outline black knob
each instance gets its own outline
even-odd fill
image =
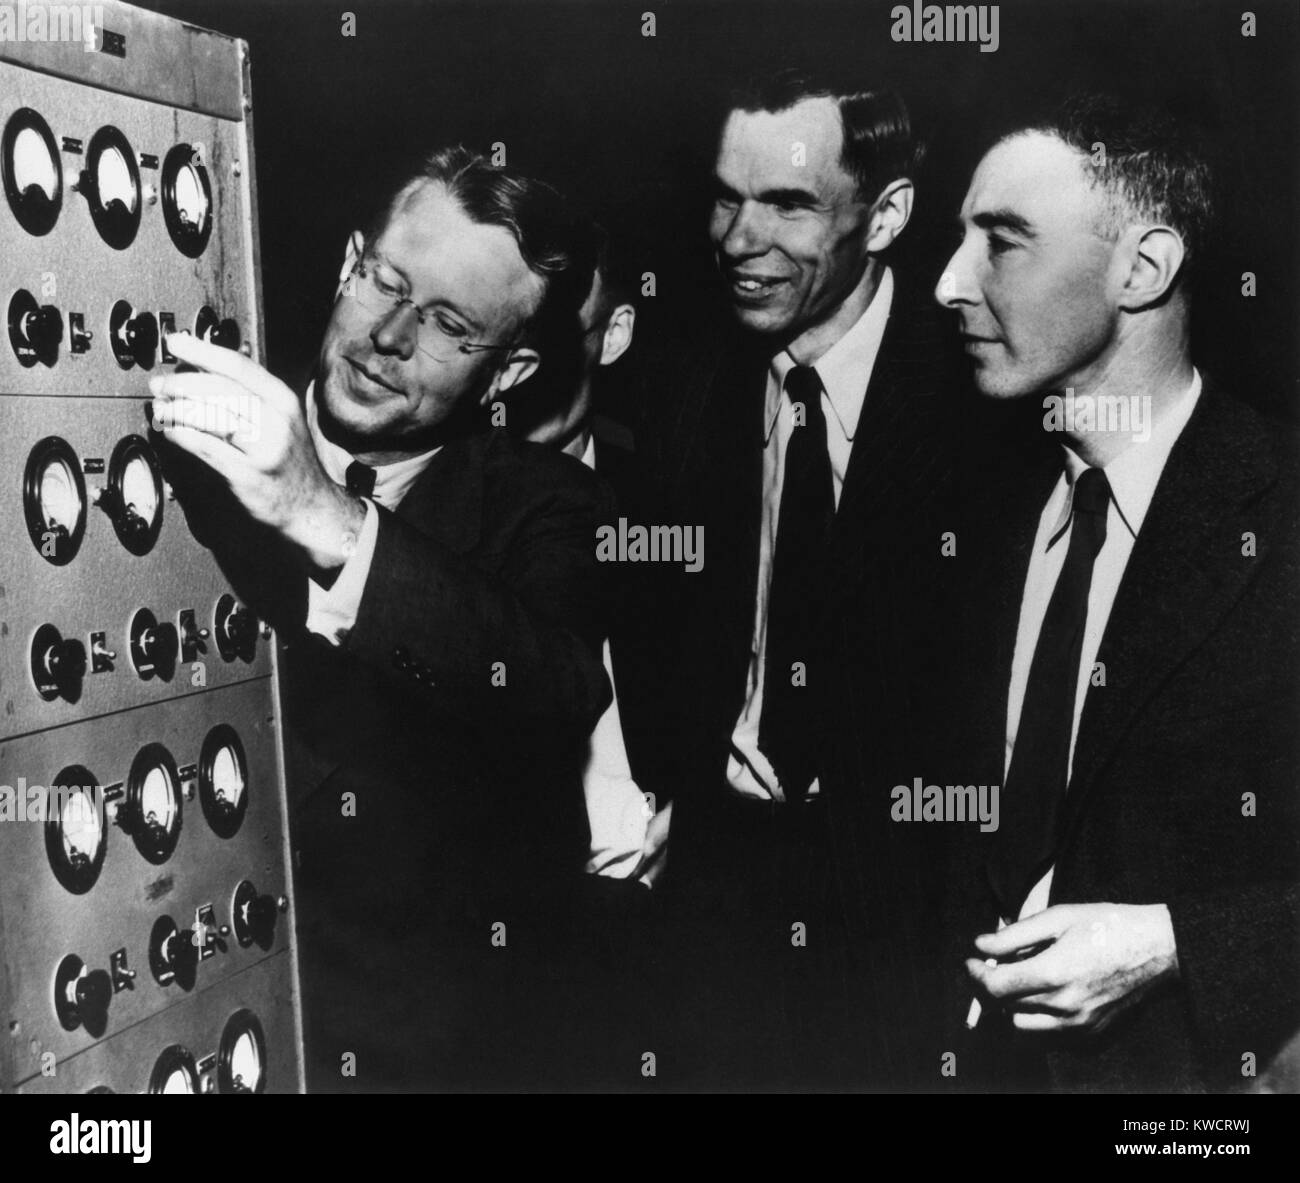
[[[87,658],[85,647],[80,641],[70,638],[51,645],[47,651],[45,659],[46,668],[51,677],[61,684],[78,681],[86,674]]]
[[[124,331],[127,348],[138,364],[145,368],[152,366],[159,340],[159,333],[157,320],[151,313],[138,313],[129,319],[124,327]]]
[[[108,1008],[112,997],[112,982],[107,970],[95,970],[80,976],[75,982],[75,1011],[82,1024],[89,1030],[102,1029],[106,1024]]]
[[[257,629],[257,622],[251,611],[243,605],[237,605],[228,616],[226,625],[227,633],[231,641],[237,649],[241,649],[255,640]]]
[[[28,342],[40,357],[44,358],[57,354],[57,350],[63,339],[63,319],[58,309],[51,305],[44,305],[33,311],[28,312],[22,319],[22,331]]]
[[[156,666],[167,667],[174,664],[179,648],[179,640],[176,626],[167,621],[145,630],[141,637],[141,649],[146,658]]]
[[[268,937],[273,934],[277,916],[277,910],[274,898],[269,895],[264,894],[256,896],[250,903],[248,909],[248,919],[249,925],[256,937]]]
[[[241,343],[241,333],[237,322],[229,318],[220,321],[216,327],[211,330],[210,340],[215,344],[230,349],[238,349]]]

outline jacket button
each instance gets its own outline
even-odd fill
[[[403,647],[395,647],[392,653],[392,660],[395,667],[400,670],[405,670],[409,668],[411,664],[407,650]]]

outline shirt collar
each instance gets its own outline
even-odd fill
[[[375,466],[376,477],[373,500],[383,505],[394,507],[441,448],[435,448],[416,456],[385,464]],[[346,470],[356,457],[326,437],[321,429],[313,382],[308,387],[305,398],[305,411],[310,434],[327,475],[339,485],[346,486]]]
[[[886,267],[870,304],[854,324],[814,365],[830,403],[835,418],[847,442],[854,439],[866,393],[883,338],[891,307],[894,285],[891,268]],[[769,441],[781,407],[785,377],[797,363],[784,348],[772,359],[765,410],[764,440]]]
[[[1149,437],[1143,441],[1135,441],[1106,465],[1105,471],[1114,503],[1120,518],[1134,540],[1140,530],[1169,456],[1194,410],[1202,391],[1202,378],[1194,367],[1192,381],[1186,392],[1152,425]],[[1081,473],[1089,467],[1070,447],[1063,447],[1068,487],[1061,512],[1052,530],[1048,550],[1063,535],[1070,519],[1074,484]]]

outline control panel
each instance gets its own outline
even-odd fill
[[[285,1092],[302,1088],[291,883],[286,862],[284,773],[273,639],[190,528],[149,435],[147,379],[175,367],[165,335],[180,328],[263,361],[248,54],[243,42],[110,0],[84,9],[102,23],[73,37],[0,43],[0,308],[5,316],[0,358],[0,877],[0,1091]]]

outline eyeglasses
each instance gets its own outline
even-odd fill
[[[422,310],[377,268],[374,260],[367,260],[364,256],[356,262],[343,290],[361,307],[381,321],[386,319],[403,306],[411,306],[417,322],[416,342],[420,351],[438,362],[449,362],[459,355],[491,350],[507,350],[515,347],[515,343],[494,344],[470,342],[466,338],[467,330],[439,310]]]

